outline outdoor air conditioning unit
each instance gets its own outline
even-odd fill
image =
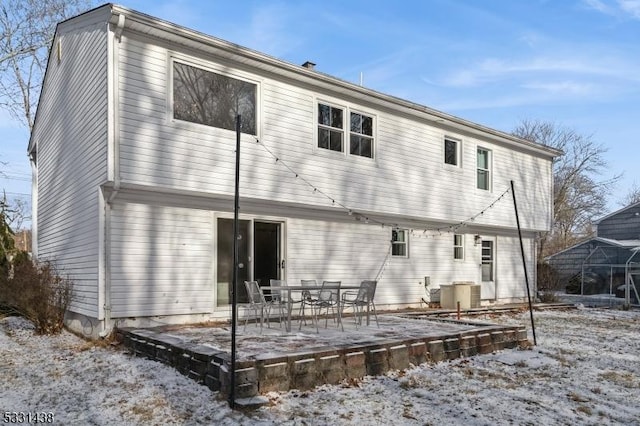
[[[472,284],[470,287],[471,292],[470,296],[471,298],[470,303],[470,307],[473,308],[480,308],[481,306],[481,285],[476,284]]]
[[[440,304],[443,309],[457,309],[459,301],[460,304],[460,309],[465,310],[481,307],[481,286],[476,284],[473,282],[454,282],[453,284],[440,286],[441,292],[441,297]]]
[[[434,303],[440,303],[441,301],[441,289],[430,289],[429,292],[429,302]]]

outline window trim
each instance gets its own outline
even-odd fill
[[[205,128],[226,133],[231,132],[235,133],[235,130],[231,130],[200,123],[174,118],[174,62],[197,68],[223,76],[253,84],[256,86],[255,113],[255,134],[241,132],[242,137],[260,138],[262,133],[261,110],[262,112],[262,86],[263,80],[255,75],[251,75],[235,69],[231,73],[227,68],[215,63],[201,60],[175,52],[168,52],[167,71],[166,97],[167,101],[166,115],[168,122],[174,125],[186,128],[196,126],[201,129]]]
[[[313,150],[315,154],[334,156],[338,155],[364,161],[372,161],[377,164],[377,154],[376,156],[378,138],[377,133],[377,127],[378,115],[371,112],[348,103],[342,102],[325,97],[314,97],[313,122]],[[342,151],[335,151],[325,148],[319,147],[319,137],[318,130],[320,125],[318,116],[320,104],[343,110],[343,147]],[[372,142],[372,156],[369,157],[350,153],[351,145],[351,113],[362,115],[372,119],[372,134],[371,138]],[[354,135],[361,136],[368,136],[360,133],[353,132]]]
[[[445,167],[456,168],[462,168],[462,140],[458,139],[459,138],[452,137],[445,135],[443,140],[442,147],[442,160]],[[453,142],[456,144],[455,149],[455,156],[456,164],[452,164],[447,162],[446,153],[446,146],[447,142]]]
[[[476,174],[476,189],[491,192],[492,190],[493,169],[492,165],[493,155],[492,150],[481,146],[477,146],[476,151],[476,168],[475,166]],[[487,154],[487,168],[483,169],[478,166],[478,158],[480,151],[485,151]],[[487,187],[485,188],[479,186],[480,181],[478,177],[480,171],[485,171],[487,174]]]
[[[405,228],[393,228],[391,235],[391,257],[396,258],[409,258],[409,230]],[[403,232],[404,236],[404,241],[400,242],[393,240],[393,232]],[[403,245],[404,249],[404,254],[394,254],[394,247]]]
[[[465,258],[465,235],[463,234],[454,234],[453,237],[454,237],[453,242],[453,257],[454,261],[463,261]],[[456,237],[460,237],[460,244],[456,246]],[[457,257],[457,253],[456,249],[460,249],[461,253],[461,257]]]

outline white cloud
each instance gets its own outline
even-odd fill
[[[467,69],[454,72],[440,80],[441,84],[448,87],[473,87],[503,80],[523,78],[532,74],[550,74],[615,78],[636,81],[640,78],[635,73],[636,66],[614,58],[608,58],[598,57],[599,62],[597,65],[594,58],[566,57],[559,55],[555,57],[540,57],[524,60],[509,60],[493,58],[488,58],[471,65]]]
[[[547,92],[526,91],[509,90],[498,93],[493,93],[492,96],[468,94],[454,98],[448,97],[446,99],[454,99],[440,102],[430,102],[429,106],[441,111],[446,111],[454,114],[458,114],[462,111],[511,108],[515,108],[527,105],[543,105],[547,104],[551,101],[557,101],[557,98]]]
[[[610,6],[601,0],[583,0],[583,2],[587,7],[595,10],[602,13],[610,15],[614,15],[615,14],[615,10]]]
[[[589,8],[601,13],[619,18],[630,17],[630,18],[640,20],[640,0],[616,0],[615,4],[607,2],[603,0],[582,0],[584,5]]]
[[[587,96],[598,92],[597,88],[592,83],[584,83],[567,80],[568,81],[546,82],[532,82],[521,85],[522,88],[549,93],[556,96],[564,95],[577,96]]]
[[[618,4],[622,11],[632,16],[632,18],[640,20],[640,0],[618,0]]]

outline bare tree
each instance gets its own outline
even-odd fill
[[[57,23],[84,10],[93,2],[89,0],[1,0],[0,5],[0,107],[9,111],[12,116],[32,130],[35,116],[35,109],[39,96],[49,51]]]
[[[593,141],[591,137],[580,134],[574,130],[562,127],[555,123],[535,120],[524,120],[514,129],[513,134],[522,138],[564,151],[564,155],[556,159],[553,166],[554,184],[554,224],[551,232],[542,235],[538,247],[538,258],[540,259],[570,246],[589,236],[592,232],[592,223],[595,218],[602,215],[605,209],[607,197],[612,187],[619,180],[620,174],[602,179],[601,177],[609,168],[604,156],[607,150],[604,146]]]
[[[11,223],[13,211],[7,201],[6,196],[4,193],[0,201],[0,286],[6,280],[10,267],[10,260],[15,251],[14,233],[9,224]]]
[[[640,202],[640,187],[637,182],[634,182],[632,186],[629,189],[627,193],[621,201],[618,204],[624,207]]]

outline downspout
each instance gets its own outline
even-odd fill
[[[38,229],[37,225],[38,217],[38,180],[37,157],[37,150],[34,150],[29,156],[32,173],[31,204],[31,238],[32,236],[31,245],[32,260],[37,260],[38,256]]]
[[[118,104],[118,60],[117,45],[108,36],[108,64],[107,68],[108,90],[108,110],[107,114],[108,124],[108,143],[111,147],[110,165],[108,172],[113,179],[113,187],[105,201],[104,212],[104,236],[105,258],[104,275],[105,279],[104,286],[104,301],[103,310],[104,314],[103,329],[99,334],[100,338],[105,338],[112,332],[113,326],[111,316],[111,217],[112,205],[118,194],[121,186],[121,180],[119,170],[119,154],[117,108]],[[125,16],[120,14],[113,32],[113,38],[120,42],[125,22]]]
[[[118,194],[120,187],[120,180],[118,176],[114,182],[113,188],[106,200],[104,207],[104,228],[105,264],[104,275],[105,279],[104,288],[104,302],[103,309],[104,313],[103,330],[98,334],[102,338],[107,337],[111,332],[113,328],[111,317],[111,231],[111,213],[112,203]]]

